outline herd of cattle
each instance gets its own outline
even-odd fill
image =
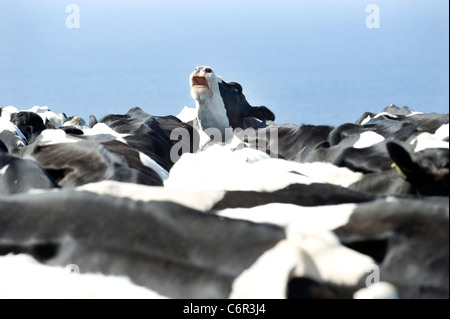
[[[233,141],[202,141],[202,127],[209,118],[186,120],[184,116],[153,116],[136,107],[123,115],[108,115],[99,120],[92,116],[87,124],[82,118],[55,114],[44,106],[22,111],[10,106],[0,109],[0,298],[385,298],[449,298],[449,114],[421,113],[391,105],[378,114],[366,113],[339,127],[285,124],[276,124],[267,108],[255,110],[235,127]],[[173,134],[174,130],[189,132],[186,139]],[[197,77],[192,86],[209,85]],[[241,86],[234,91],[242,96]],[[223,101],[228,112],[230,102]]]

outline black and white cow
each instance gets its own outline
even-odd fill
[[[334,230],[342,243],[351,248],[373,257],[379,266],[380,279],[391,283],[397,288],[400,298],[408,299],[437,298],[449,298],[449,217],[448,197],[432,197],[428,201],[420,198],[363,204],[356,208],[348,223]]]
[[[198,144],[193,141],[199,141],[198,132],[190,125],[181,121],[173,116],[153,116],[136,107],[130,110],[124,115],[108,115],[102,118],[99,122],[107,125],[118,133],[128,135],[123,138],[128,145],[152,158],[167,171],[173,166],[175,158],[171,154],[172,149],[176,144],[180,157],[185,151],[190,153],[198,151]],[[185,132],[188,138],[180,138],[171,134],[177,130],[181,130]]]
[[[432,196],[445,196],[450,192],[449,181],[449,146],[448,141],[444,141],[429,133],[423,133],[412,138],[408,142],[396,141],[390,141],[385,145],[388,151],[392,162],[391,168],[385,170],[364,175],[362,179],[349,186],[351,188],[375,193],[392,194],[416,194]]]
[[[46,128],[54,129],[59,127],[63,124],[67,117],[63,112],[58,114],[53,112],[46,106],[41,107],[39,106],[35,106],[29,109],[25,110],[20,110],[13,106],[8,106],[0,109],[0,115],[8,120],[10,120],[13,114],[25,112],[28,113],[32,113],[36,115],[40,116]]]
[[[46,130],[33,144],[15,151],[22,155],[34,158],[54,179],[61,187],[72,187],[105,180],[113,180],[150,185],[162,185],[162,179],[165,170],[143,153],[139,152],[120,140],[110,139],[100,142],[83,139],[76,135],[67,134],[62,130]]]
[[[191,94],[196,102],[196,107],[198,119],[201,129],[206,130],[211,128],[218,129],[225,138],[225,129],[230,128],[234,129],[239,128],[245,128],[249,126],[253,126],[258,123],[254,118],[264,122],[276,120],[274,114],[266,106],[253,107],[247,101],[241,85],[235,82],[226,82],[216,75],[210,67],[206,66],[198,66],[190,76]]]
[[[22,111],[22,112],[13,113],[10,117],[10,122],[17,126],[22,133],[23,133],[27,140],[29,144],[33,143],[34,141],[47,127],[45,126],[41,116],[33,112],[26,112]]]
[[[4,147],[8,150],[19,147],[23,147],[28,144],[26,137],[22,133],[17,126],[12,123],[4,118],[0,117],[0,141],[3,143]]]

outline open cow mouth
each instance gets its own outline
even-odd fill
[[[193,76],[192,79],[191,84],[192,88],[203,88],[210,89],[208,81],[206,78],[207,77],[199,76]]]

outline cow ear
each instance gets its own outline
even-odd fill
[[[89,124],[88,124],[90,128],[93,128],[97,123],[98,125],[98,121],[95,115],[90,115],[89,120]]]
[[[261,106],[259,107],[251,107],[250,110],[246,116],[249,116],[257,118],[263,121],[267,120],[272,121],[276,120],[275,119],[275,116],[273,112],[266,107],[265,106]]]
[[[413,176],[414,173],[419,169],[417,165],[411,157],[411,153],[407,150],[409,145],[404,146],[397,142],[388,142],[386,146],[391,158],[394,162],[392,167],[395,167],[399,173],[404,179],[408,179]]]

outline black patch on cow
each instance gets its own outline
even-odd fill
[[[76,127],[72,126],[64,126],[59,128],[64,131],[66,134],[70,134],[79,136],[80,135],[84,135],[84,132],[80,129]]]
[[[364,174],[362,179],[351,185],[348,188],[366,192],[389,195],[395,195],[416,194],[416,191],[412,189],[411,184],[407,181],[400,177],[395,169],[391,168],[391,169],[383,171]]]
[[[59,245],[54,243],[35,243],[25,246],[19,246],[4,244],[0,245],[0,256],[11,254],[28,254],[34,258],[38,261],[43,263],[53,258],[57,255],[59,249]]]
[[[49,175],[58,183],[59,183],[65,179],[67,175],[68,175],[73,172],[73,169],[71,168],[65,168],[55,169],[47,168],[46,170]]]
[[[298,277],[294,277],[289,280],[287,287],[287,299],[334,299],[338,298],[335,291],[332,288],[308,278]]]
[[[435,133],[437,129],[438,129],[443,125],[449,123],[449,114],[429,113],[425,114],[415,114],[407,117],[407,121],[412,122],[417,127],[419,131],[424,132]]]
[[[0,152],[8,153],[8,149],[7,146],[3,143],[4,142],[0,140]]]
[[[124,115],[107,115],[99,121],[106,124],[115,131],[122,134],[130,134],[131,136],[125,137],[126,142],[138,151],[142,152],[152,158],[166,170],[170,170],[174,163],[170,155],[172,147],[176,144],[182,154],[186,152],[193,153],[197,151],[199,138],[198,132],[190,125],[181,121],[177,118],[173,116],[167,116],[163,117],[150,115],[137,107],[130,110]],[[190,139],[175,139],[179,136],[171,136],[175,129],[184,130],[188,135]]]
[[[310,153],[316,150],[329,147],[327,140],[329,134],[334,128],[330,126],[323,126],[305,125],[299,126],[292,124],[279,125],[277,124],[270,124],[263,128],[259,128],[256,136],[253,128],[236,133],[236,136],[241,139],[246,138],[251,147],[262,151],[282,159],[300,162],[309,162],[316,161],[316,158],[308,160]]]
[[[272,192],[242,191],[227,191],[224,196],[213,208],[215,210],[220,210],[228,208],[248,208],[263,205],[270,203],[285,203],[305,206],[328,205],[334,205],[348,203],[361,203],[377,199],[377,195],[352,190],[339,186],[328,184],[313,183],[309,185],[299,184],[292,184],[283,189]]]
[[[108,149],[117,154],[121,155],[126,159],[129,166],[133,169],[137,170],[139,173],[135,182],[140,184],[147,185],[162,185],[161,179],[155,171],[148,167],[143,165],[140,159],[139,153],[132,148],[130,146],[118,141],[108,141],[110,142],[101,143]],[[112,178],[115,180],[122,180],[122,178],[116,175]],[[125,171],[121,171],[127,174],[129,173]],[[128,179],[125,175],[124,180]]]
[[[16,125],[19,129],[24,135],[27,139],[28,143],[31,144],[41,133],[43,130],[47,129],[41,117],[37,114],[33,112],[27,112],[24,111],[20,112],[11,114],[10,122]]]
[[[369,256],[373,258],[377,263],[382,263],[386,255],[388,248],[389,242],[387,238],[377,238],[375,239],[370,239],[362,241],[355,241],[348,244],[346,246],[352,249]]]
[[[264,106],[254,107],[249,104],[243,92],[242,86],[236,82],[227,82],[223,81],[218,83],[221,96],[225,106],[230,125],[233,129],[240,128],[246,128],[244,124],[245,119],[249,117],[256,118],[264,122],[267,121],[275,121],[275,116],[271,110]]]

